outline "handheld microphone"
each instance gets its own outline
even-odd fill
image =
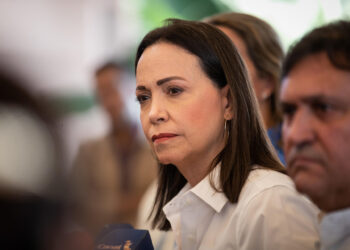
[[[149,232],[146,230],[142,230],[134,229],[131,225],[127,224],[109,224],[104,226],[104,227],[99,234],[96,240],[95,245],[95,250],[154,250],[150,236]]]

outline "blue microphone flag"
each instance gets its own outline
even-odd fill
[[[97,238],[95,246],[95,250],[154,250],[150,236],[148,230],[141,230],[133,229],[132,225],[126,224],[109,224],[104,227]]]

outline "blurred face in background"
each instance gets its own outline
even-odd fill
[[[248,53],[247,47],[244,42],[242,38],[235,32],[231,29],[227,27],[223,26],[217,26],[221,31],[227,35],[236,47],[244,62],[248,72],[248,76],[252,84],[259,103],[260,104],[268,99],[271,95],[273,91],[273,85],[268,79],[260,77],[255,66]]]
[[[137,66],[136,75],[137,86],[136,95],[141,107],[140,117],[145,135],[156,154],[159,161],[164,164],[173,164],[178,167],[185,166],[193,167],[200,165],[207,167],[224,146],[224,124],[226,119],[232,118],[225,110],[228,101],[226,97],[228,86],[221,89],[205,74],[200,65],[197,57],[178,46],[163,42],[158,42],[146,49],[141,56]]]
[[[105,69],[96,76],[96,83],[97,93],[99,100],[101,104],[108,113],[113,120],[117,120],[121,117],[123,112],[124,106],[123,100],[121,94],[118,89],[120,84],[120,81],[122,73],[119,69],[114,68],[110,67]]]
[[[350,150],[350,72],[336,68],[331,64],[325,52],[307,57],[297,64],[283,80],[281,91],[281,99],[283,111],[283,131],[284,147],[289,173],[300,192],[305,193],[322,209],[328,211],[350,206],[350,190],[350,164],[349,160]]]

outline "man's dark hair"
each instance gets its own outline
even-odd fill
[[[285,59],[282,70],[282,78],[286,77],[291,70],[302,60],[308,56],[322,52],[325,52],[332,65],[339,69],[350,71],[350,21],[341,20],[315,29],[304,36],[301,40],[291,47]]]
[[[104,71],[110,69],[122,70],[123,68],[122,64],[118,62],[112,61],[108,61],[104,63],[98,67],[95,71],[95,76],[101,75],[100,74]]]

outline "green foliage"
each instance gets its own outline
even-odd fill
[[[57,96],[49,97],[47,101],[52,105],[59,114],[63,115],[67,115],[67,114],[84,112],[90,109],[97,104],[94,96],[79,94],[81,95],[71,95]]]
[[[157,0],[146,0],[146,2],[141,12],[144,24],[145,29],[145,33],[152,29],[160,26],[163,25],[164,20],[170,18],[182,18],[184,17],[180,15],[169,6],[166,2],[167,1]]]
[[[146,32],[154,28],[162,25],[165,19],[172,18],[178,18],[190,20],[200,20],[205,17],[224,11],[229,11],[230,9],[220,1],[216,0],[145,0],[143,7],[141,11],[144,25]]]
[[[204,18],[205,17],[210,16],[219,12],[226,11],[230,10],[228,8],[218,1],[212,0],[190,0],[192,1],[184,0],[165,0],[176,12],[182,15],[185,19],[194,20],[199,20]]]

